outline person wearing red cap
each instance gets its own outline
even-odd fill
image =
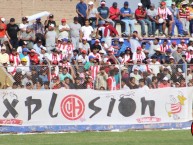
[[[170,48],[172,51],[173,52],[177,50],[177,45],[176,41],[173,41],[170,46]]]
[[[86,54],[88,54],[92,51],[90,51],[90,46],[88,42],[87,44],[87,40],[84,36],[82,39],[82,41],[83,42],[79,43],[79,48],[80,52],[83,50],[87,51],[86,52]]]
[[[68,24],[67,25],[66,20],[64,17],[61,21],[61,23],[58,28],[59,30],[59,34],[58,39],[64,39],[64,38],[68,39],[69,35],[69,32],[70,28]]]
[[[168,35],[171,36],[172,36],[172,32],[173,18],[172,12],[166,7],[166,2],[161,2],[160,5],[159,9],[158,7],[158,12],[160,27],[162,27],[163,32],[160,32],[160,34],[164,33],[162,34],[166,35],[165,32],[166,27],[168,24]]]
[[[78,60],[82,60],[82,63],[85,64],[87,63],[85,62],[89,62],[89,58],[87,54],[87,51],[85,50],[81,50],[81,54],[78,56]]]
[[[146,57],[143,51],[142,50],[141,46],[139,46],[138,48],[137,46],[137,51],[133,53],[133,55],[132,59],[134,63],[136,63],[138,59],[139,60],[143,61]]]

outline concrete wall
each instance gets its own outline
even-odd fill
[[[21,17],[24,16],[29,16],[33,14],[35,14],[39,12],[46,11],[53,13],[55,15],[55,19],[59,25],[61,18],[66,18],[68,22],[71,22],[74,16],[76,16],[76,11],[75,13],[76,4],[80,1],[78,0],[1,0],[1,2],[0,6],[1,12],[0,16],[5,18],[9,21],[10,18],[13,17],[16,19],[16,22],[21,22]],[[93,0],[93,3],[94,1],[97,5],[98,0]],[[88,1],[90,0],[85,0],[86,3],[90,2]]]

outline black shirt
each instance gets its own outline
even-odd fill
[[[18,38],[17,39],[17,34],[20,30],[18,26],[19,25],[13,24],[15,25],[7,24],[7,30],[9,37],[13,40],[17,40]]]
[[[55,28],[56,27],[56,23],[57,22],[48,20],[48,24],[46,26],[45,24],[45,29],[47,29],[48,28],[50,24],[54,24]],[[47,20],[46,19],[46,21],[47,21]]]

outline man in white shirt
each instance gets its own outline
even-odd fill
[[[127,80],[123,79],[121,81],[121,86],[120,90],[126,90],[124,91],[129,90],[131,89],[126,85],[126,81]]]
[[[93,29],[90,25],[89,20],[85,20],[85,26],[83,26],[81,27],[81,31],[82,37],[85,37],[86,38],[88,43],[91,45],[92,35],[94,30]]]
[[[65,38],[68,39],[69,35],[69,33],[68,33],[70,30],[70,28],[66,22],[66,20],[64,17],[61,21],[61,23],[58,28],[59,30],[59,35],[58,39],[62,39],[61,40]]]
[[[140,79],[139,82],[139,88],[145,90],[149,90],[149,88],[146,84],[145,86],[145,80],[144,79]]]
[[[41,52],[42,40],[40,39],[38,39],[36,44],[33,45],[33,49],[37,52],[36,53],[40,54]]]
[[[141,36],[140,38],[137,31],[134,31],[131,38],[129,40],[131,48],[132,53],[136,52],[137,48],[138,47],[142,45],[140,43],[142,40]]]

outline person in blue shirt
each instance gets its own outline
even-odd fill
[[[80,1],[76,6],[76,11],[78,15],[78,21],[81,25],[82,27],[85,23],[85,22],[87,14],[86,15],[87,10],[87,6],[84,2],[84,0],[80,0]]]
[[[128,46],[124,43],[124,39],[122,38],[120,38],[119,41],[119,48],[120,48],[118,52],[117,51],[117,56],[120,56],[121,53],[125,52],[125,50],[126,50]]]
[[[174,22],[172,26],[172,36],[174,36],[174,30],[176,24],[178,31],[178,36],[181,37],[183,36],[183,27],[182,23],[179,19],[179,10],[176,6],[176,3],[174,2],[173,1],[171,7],[169,7],[169,8],[172,13],[174,18]]]
[[[128,37],[129,33],[129,25],[130,27],[130,34],[132,34],[135,28],[134,24],[134,20],[132,18],[133,15],[131,10],[132,9],[128,8],[129,4],[126,0],[124,3],[124,7],[123,8],[122,7],[120,11],[121,13],[121,22],[122,20],[125,24],[125,33]]]

